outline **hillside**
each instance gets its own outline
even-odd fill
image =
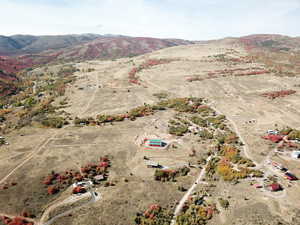
[[[206,224],[211,225],[255,225],[260,224],[279,225],[290,225],[299,224],[299,181],[287,178],[286,171],[300,178],[299,160],[290,156],[293,151],[300,148],[299,138],[300,132],[300,76],[292,69],[288,75],[276,69],[270,62],[265,63],[250,50],[239,39],[228,38],[206,43],[176,46],[147,53],[139,56],[110,60],[97,60],[59,64],[33,69],[25,74],[30,78],[35,78],[25,88],[6,104],[6,108],[1,110],[1,135],[3,144],[0,148],[0,217],[6,224],[16,218],[38,225],[99,225],[139,225],[143,224],[190,225]],[[84,180],[94,182],[81,185],[77,183]],[[267,52],[273,56],[280,53]]]
[[[0,55],[13,55],[28,54],[39,53],[46,50],[51,49],[55,50],[56,49],[64,48],[76,45],[85,42],[93,40],[99,37],[101,35],[89,34],[84,34],[82,35],[64,35],[42,36],[22,35],[4,36],[0,36]]]
[[[245,48],[250,55],[257,61],[259,61],[267,65],[279,74],[293,76],[300,73],[300,37],[291,37],[280,35],[262,34],[260,35],[252,35],[239,38],[238,40]]]
[[[280,35],[264,34],[258,34],[256,35],[252,35],[241,37],[240,40],[243,43],[250,49],[255,48],[260,48],[269,50],[274,51],[286,51],[299,52],[300,50],[300,37],[292,37]]]
[[[24,69],[30,69],[33,67],[52,63],[78,61],[97,59],[112,59],[140,55],[160,49],[179,45],[192,44],[193,42],[175,39],[159,39],[153,38],[131,37],[107,35],[103,36],[91,34],[87,34],[83,35],[72,35],[50,36],[15,35],[10,37],[0,36],[0,69],[2,72],[2,81],[0,84],[0,88],[7,90],[0,93],[0,96],[4,96],[8,94],[14,93],[17,88],[12,84],[8,85],[4,84],[15,77],[16,73]]]

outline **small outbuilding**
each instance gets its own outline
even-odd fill
[[[277,183],[272,183],[274,184],[270,184],[268,187],[269,190],[273,192],[276,192],[282,190],[282,189],[281,185]]]
[[[94,177],[94,180],[98,182],[101,181],[105,180],[105,179],[104,175],[98,175]]]

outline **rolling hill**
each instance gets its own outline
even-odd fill
[[[82,35],[71,35],[49,36],[16,35],[7,37],[5,36],[0,36],[0,61],[1,81],[0,88],[6,91],[1,91],[1,96],[14,93],[16,89],[11,81],[16,78],[15,74],[19,71],[36,66],[51,63],[56,63],[62,61],[66,62],[75,61],[80,61],[96,59],[114,59],[124,57],[129,57],[147,53],[164,48],[169,47],[195,43],[190,41],[175,39],[164,39],[137,37],[131,37],[116,35],[110,35],[84,34]]]

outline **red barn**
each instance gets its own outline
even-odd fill
[[[283,189],[282,188],[281,185],[277,183],[272,183],[274,184],[269,185],[269,190],[273,192],[279,191]]]

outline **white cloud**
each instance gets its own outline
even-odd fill
[[[295,19],[300,20],[300,14],[291,16],[290,13],[300,9],[300,0],[267,0],[263,1],[257,0],[230,1],[220,0],[132,0],[1,0],[0,29],[0,34],[4,35],[17,33],[36,34],[96,33],[104,34],[108,33],[138,36],[169,37],[191,39],[207,39],[218,38],[226,36],[237,36],[255,33],[281,33],[291,35],[300,35],[300,30],[290,24],[295,24]]]

